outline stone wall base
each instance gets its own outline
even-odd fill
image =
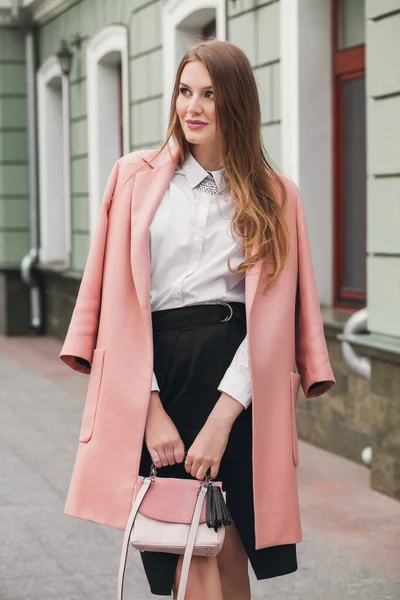
[[[376,351],[370,353],[365,349],[357,349],[362,354],[369,354],[371,362],[371,380],[366,380],[356,375],[348,369],[342,357],[341,343],[335,338],[342,328],[332,328],[328,326],[325,330],[331,361],[337,383],[328,394],[316,399],[306,399],[300,392],[297,410],[297,426],[299,438],[349,459],[363,464],[361,454],[364,448],[372,447],[371,478],[371,488],[400,500],[400,358]]]
[[[19,269],[14,269],[0,270],[0,334],[6,336],[20,336],[31,334],[30,315],[30,290],[22,281]]]
[[[62,272],[40,269],[40,275],[43,291],[44,326],[46,334],[61,340],[65,338],[76,300],[81,280],[80,277]]]

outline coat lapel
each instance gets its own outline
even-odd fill
[[[249,329],[250,319],[251,310],[253,305],[256,292],[258,288],[261,270],[261,263],[257,262],[251,269],[246,271],[245,276],[245,299],[247,322],[247,329]],[[256,255],[256,246],[254,245],[252,249],[251,256]]]
[[[152,336],[150,294],[150,259],[149,236],[149,227],[153,217],[166,191],[175,171],[178,157],[176,152],[172,157],[162,164],[155,163],[153,168],[144,162],[144,170],[137,173],[133,189],[131,204],[131,265],[133,278],[140,307],[150,333]]]

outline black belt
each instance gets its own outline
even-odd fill
[[[175,308],[156,311],[152,312],[152,320],[153,330],[156,331],[207,324],[225,323],[235,317],[245,321],[246,317],[245,304],[238,302],[222,302],[218,304],[199,304]]]

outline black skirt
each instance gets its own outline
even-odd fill
[[[220,396],[217,387],[246,334],[245,305],[240,303],[229,303],[233,311],[233,317],[224,321],[231,313],[227,305],[197,305],[153,312],[152,316],[154,343],[154,369],[160,389],[160,398],[165,409],[177,427],[187,452]],[[217,478],[222,482],[227,495],[227,504],[257,579],[264,579],[287,574],[297,570],[296,544],[282,545],[259,550],[255,549],[253,496],[252,479],[252,411],[251,406],[242,412],[233,425]],[[165,553],[143,552],[141,556],[152,594],[170,596],[179,555]],[[183,463],[158,469],[158,477],[188,478]],[[144,443],[139,474],[146,477],[149,473],[151,458]]]

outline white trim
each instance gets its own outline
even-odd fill
[[[70,191],[69,132],[69,86],[68,79],[62,75],[59,63],[56,57],[52,56],[39,68],[37,76],[38,96],[38,130],[39,164],[40,216],[40,262],[61,262],[65,265],[69,265],[71,236],[71,221],[70,217],[71,203]],[[54,79],[60,79],[61,95],[61,114],[62,146],[63,162],[61,167],[63,186],[61,191],[62,203],[62,211],[56,211],[57,196],[54,192],[59,184],[59,180],[49,180],[52,176],[57,178],[59,174],[54,172],[54,167],[51,163],[50,157],[52,152],[57,155],[57,151],[49,147],[49,136],[53,130],[55,124],[48,119],[51,106],[49,86]],[[64,227],[60,226],[59,220],[61,217]],[[64,239],[59,240],[62,229]]]
[[[87,83],[88,169],[89,181],[89,224],[91,238],[94,232],[98,218],[99,208],[104,189],[99,183],[101,179],[99,154],[100,134],[99,128],[100,118],[99,93],[99,64],[102,59],[112,52],[119,52],[121,56],[122,69],[123,139],[123,154],[129,153],[130,135],[129,94],[129,68],[128,45],[128,29],[123,26],[111,26],[103,29],[88,42],[86,55]]]
[[[298,184],[300,179],[299,168],[299,60],[298,52],[299,42],[298,36],[299,20],[299,13],[298,0],[280,0],[280,63],[281,75],[280,79],[281,87],[280,91],[281,103],[281,170]]]
[[[282,124],[281,128],[282,156],[282,171],[296,182],[300,189],[306,213],[320,302],[331,305],[333,297],[333,217],[333,192],[332,188],[333,168],[332,143],[331,139],[332,125],[332,78],[331,21],[330,0],[280,0],[281,70]]]
[[[71,182],[70,159],[70,124],[69,117],[70,113],[69,90],[69,76],[62,74],[62,99],[63,121],[63,128],[64,132],[63,139],[64,176],[64,201],[65,235],[65,242],[66,260],[67,264],[70,264],[71,255],[72,235],[71,210]]]
[[[177,55],[177,30],[180,24],[190,15],[200,10],[210,8],[216,10],[216,37],[221,40],[226,40],[226,4],[225,0],[167,0],[163,9],[162,21],[163,53],[164,64],[163,81],[163,123],[165,128],[168,120],[169,104],[172,88],[177,66],[181,57]]]

